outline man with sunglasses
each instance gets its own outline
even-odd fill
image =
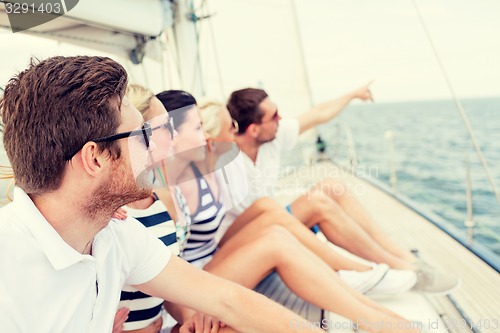
[[[0,105],[3,125],[3,142],[14,172],[16,186],[12,203],[0,209],[0,261],[2,265],[0,276],[0,326],[4,332],[111,332],[122,285],[134,285],[141,291],[194,309],[207,314],[243,332],[290,332],[290,322],[303,321],[300,317],[251,291],[197,269],[170,254],[161,242],[135,220],[118,221],[110,219],[116,209],[127,203],[147,197],[152,191],[142,172],[151,165],[150,154],[154,146],[151,141],[152,128],[144,122],[141,115],[124,96],[127,78],[124,68],[113,60],[103,57],[78,56],[74,57],[55,57],[39,62],[32,61],[30,67],[9,80]],[[200,324],[187,321],[189,333]],[[304,324],[302,332],[311,331],[311,325]]]
[[[242,152],[249,189],[249,193],[244,202],[226,217],[230,220],[243,211],[260,197],[273,196],[280,170],[280,157],[282,150],[292,150],[298,142],[299,135],[311,128],[329,121],[336,117],[354,100],[373,101],[369,83],[343,96],[316,106],[296,118],[282,120],[277,107],[262,89],[247,88],[233,92],[228,101],[227,107],[233,119],[239,122],[239,130],[235,139]],[[286,208],[292,214],[309,227],[315,229],[319,227],[329,241],[363,258],[376,263],[387,263],[391,268],[413,270],[417,275],[417,283],[412,289],[436,293],[447,293],[458,286],[459,280],[454,276],[437,271],[424,262],[415,258],[410,252],[401,248],[391,240],[354,196],[350,194],[347,186],[336,179],[324,179],[303,194],[294,199]],[[225,229],[220,229],[219,234],[223,233]],[[226,230],[229,223],[225,223]]]

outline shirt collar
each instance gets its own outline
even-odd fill
[[[66,243],[53,227],[48,222],[35,205],[29,196],[21,188],[17,187],[14,190],[14,199],[12,204],[16,215],[27,228],[33,236],[38,242],[42,251],[43,251],[55,270],[60,270],[66,268],[79,262],[86,258],[93,258],[87,255],[83,255],[79,253]]]

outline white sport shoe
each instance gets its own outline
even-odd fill
[[[361,272],[352,270],[340,270],[337,272],[340,278],[346,283],[354,289],[362,293],[364,293],[371,288],[382,279],[389,269],[389,267],[385,264],[375,264],[371,270]]]
[[[382,279],[370,289],[363,294],[372,296],[381,295],[397,294],[405,292],[410,290],[414,286],[417,281],[417,275],[414,271],[410,270],[394,269],[389,269]]]
[[[408,270],[399,270],[391,269],[385,264],[379,264],[374,266],[372,270],[363,272],[342,270],[338,272],[340,278],[350,286],[356,290],[367,295],[385,295],[401,293],[410,290],[416,282],[417,278],[415,272]]]
[[[413,290],[422,292],[431,293],[435,295],[445,295],[450,293],[459,287],[461,283],[461,280],[455,276],[451,274],[445,273],[433,267],[423,260],[419,259],[416,263],[417,268],[416,273],[418,278]]]

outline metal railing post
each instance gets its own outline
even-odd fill
[[[397,186],[398,182],[397,175],[397,170],[395,156],[394,136],[392,131],[388,129],[385,133],[385,138],[387,139],[389,146],[389,161],[390,179],[390,183],[394,194],[397,192]]]
[[[467,155],[465,164],[466,174],[466,198],[467,216],[464,224],[467,229],[467,237],[469,246],[471,246],[473,242],[474,238],[474,231],[475,223],[473,215],[472,189],[470,173],[470,167],[469,156]]]
[[[348,157],[351,170],[357,169],[356,168],[358,163],[356,150],[353,137],[350,128],[347,124],[343,123],[343,127],[345,134],[348,147]]]

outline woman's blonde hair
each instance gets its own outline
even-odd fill
[[[14,176],[12,168],[10,166],[6,166],[0,165],[0,181],[9,180],[10,180],[10,182],[6,190],[5,197],[9,200],[7,201],[12,201],[13,199],[11,196],[12,187],[14,186]],[[0,200],[0,206],[6,203],[2,200]]]
[[[201,101],[198,105],[200,116],[202,123],[203,128],[208,135],[212,138],[218,137],[221,131],[221,112],[226,109],[225,105],[221,102],[216,100],[204,100],[206,101]]]
[[[149,108],[151,100],[154,96],[153,92],[146,88],[138,84],[129,84],[126,90],[126,96],[130,101],[141,113],[144,119],[148,119],[148,113],[151,109]]]

